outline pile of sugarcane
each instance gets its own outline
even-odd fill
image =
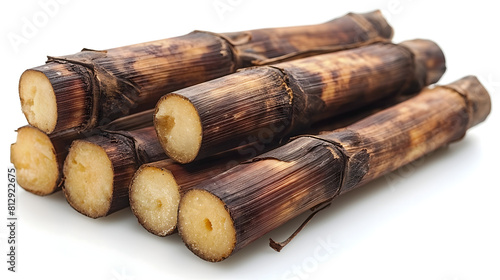
[[[29,124],[18,129],[17,140],[11,147],[11,160],[17,170],[18,184],[27,191],[42,196],[62,190],[69,204],[80,213],[93,218],[103,217],[130,206],[142,226],[153,234],[164,236],[178,232],[189,249],[201,258],[210,261],[221,261],[267,233],[306,211],[328,205],[338,196],[388,173],[464,136],[468,129],[486,119],[491,107],[489,95],[477,78],[468,76],[447,85],[435,86],[446,70],[444,54],[436,43],[421,39],[392,43],[393,30],[379,11],[363,14],[349,14],[322,24],[219,34],[197,31],[178,37],[101,51],[86,49],[73,55],[49,58],[46,64],[26,70],[20,77],[19,92],[22,110]],[[284,242],[270,241],[270,246],[279,252],[300,229]]]

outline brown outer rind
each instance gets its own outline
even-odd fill
[[[491,101],[488,93],[475,76],[467,76],[448,85],[428,89],[408,102],[394,106],[392,109],[383,111],[368,118],[333,133],[321,136],[324,140],[338,143],[348,157],[359,153],[364,150],[369,154],[369,159],[366,163],[369,170],[358,183],[347,184],[342,189],[341,194],[394,170],[440,147],[461,139],[465,136],[467,129],[485,120],[491,110]]]
[[[90,100],[86,115],[87,121],[79,126],[80,130],[87,130],[94,127],[105,124],[117,118],[152,108],[160,96],[167,92],[211,79],[233,72],[235,68],[230,47],[224,40],[206,33],[192,33],[179,37],[102,51],[97,51],[86,49],[77,54],[61,57],[49,57],[48,63],[76,65],[87,70],[89,81],[85,97]],[[59,119],[55,131],[73,128],[76,126],[66,124],[65,119]],[[56,94],[57,108],[62,108],[59,103],[60,96]]]
[[[389,41],[393,36],[393,30],[379,10],[362,14],[350,13],[346,15],[321,24],[289,27],[260,29],[245,32],[223,33],[222,37],[229,41],[234,47],[237,59],[241,68],[257,65],[263,65],[330,52],[353,48],[377,42]]]

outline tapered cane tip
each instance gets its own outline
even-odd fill
[[[392,28],[384,17],[381,11],[380,10],[376,10],[371,12],[360,14],[367,19],[373,26],[375,30],[377,30],[380,36],[387,39],[392,39],[394,32],[393,28]]]
[[[183,240],[189,249],[204,260],[215,262],[220,261],[226,258],[233,252],[236,242],[236,233],[232,219],[224,204],[219,198],[204,190],[195,189],[187,192],[182,198],[179,206],[178,229]]]
[[[47,195],[57,190],[60,172],[53,144],[48,136],[37,128],[26,126],[17,130],[17,142],[11,145],[11,161],[15,166],[17,173],[17,180],[19,185],[29,192],[39,195]]]
[[[154,119],[155,127],[160,143],[169,157],[181,163],[188,163],[194,160],[197,156],[200,149],[202,138],[202,127],[200,118],[196,109],[192,103],[184,97],[174,94],[169,94],[160,100],[157,105]]]
[[[26,70],[21,76],[19,84],[19,92],[22,110],[28,122],[32,125],[47,133],[53,132],[56,126],[58,117],[57,110],[56,96],[49,78],[44,73],[33,70]]]
[[[130,205],[134,214],[142,226],[150,232],[159,236],[165,236],[173,233],[176,228],[177,220],[177,214],[180,197],[179,187],[171,172],[163,168],[159,168],[154,166],[150,166],[146,164],[139,168],[131,182],[129,193]]]
[[[111,204],[113,192],[113,182],[114,174],[111,161],[103,148],[95,144],[82,140],[75,140],[72,144],[67,157],[64,163],[63,171],[65,180],[63,189],[67,200],[72,207],[79,212],[87,216],[94,218],[105,216],[109,211]]]
[[[471,75],[462,78],[456,81],[445,86],[446,87],[451,88],[458,92],[462,95],[467,99],[467,107],[469,115],[469,121],[468,128],[472,127],[484,121],[491,112],[491,99],[489,94],[487,90],[481,83],[476,76]]]
[[[442,49],[434,42],[430,40],[422,39],[415,39],[402,42],[399,44],[405,46],[412,51],[415,56],[417,76],[421,77],[424,86],[430,85],[436,83],[442,77],[446,70],[446,61],[445,56]]]

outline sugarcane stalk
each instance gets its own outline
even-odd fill
[[[197,31],[178,37],[100,51],[85,49],[73,55],[57,57],[49,57],[46,64],[26,70],[20,78],[19,91],[22,109],[29,123],[47,133],[51,133],[74,128],[84,131],[130,114],[153,108],[160,97],[169,92],[235,72],[239,68],[325,52],[355,47],[379,41],[389,41],[392,37],[392,30],[379,11],[363,14],[349,14],[325,23],[316,25],[280,28],[275,28],[220,34]]]
[[[65,180],[63,190],[68,203],[77,211],[89,217],[96,218],[105,216],[129,206],[128,193],[128,186],[132,177],[139,166],[145,163],[161,160],[167,158],[159,144],[153,125],[135,130],[125,131],[103,131],[96,135],[73,141],[68,154],[64,162],[63,171]]]
[[[344,128],[323,135],[300,137],[289,143],[235,167],[203,183],[189,191],[181,199],[179,207],[178,230],[187,247],[201,258],[210,261],[221,261],[243,248],[248,244],[291,219],[312,208],[329,203],[336,197],[415,160],[422,156],[450,143],[462,139],[469,128],[485,120],[491,109],[491,101],[486,90],[475,77],[469,76],[448,85],[425,90],[416,97],[375,114]],[[276,249],[280,250],[280,244],[272,242]]]
[[[154,121],[159,139],[169,157],[181,163],[186,163],[247,145],[259,142],[274,143],[292,133],[303,130],[315,122],[356,109],[378,100],[403,93],[418,92],[425,86],[436,82],[445,71],[445,60],[442,51],[434,42],[426,40],[411,40],[397,45],[389,43],[380,43],[349,50],[326,54],[265,66],[244,69],[236,73],[170,93],[161,98],[156,107]]]
[[[148,231],[159,236],[166,236],[176,232],[178,205],[182,195],[195,186],[231,168],[240,163],[266,151],[255,147],[249,147],[242,151],[235,151],[216,159],[211,158],[187,164],[180,164],[170,159],[144,164],[135,172],[129,187],[129,196],[130,206],[139,223]],[[308,134],[322,134],[327,131],[346,126],[369,115],[410,98],[410,94],[382,100],[362,109],[339,116],[334,119],[316,124],[304,133]],[[271,149],[271,145],[265,148]]]
[[[25,126],[18,129],[16,142],[11,145],[11,155],[10,159],[17,171],[17,179],[18,183],[22,188],[31,193],[43,196],[51,194],[61,189],[62,181],[62,170],[64,161],[67,155],[72,141],[96,134],[100,131],[96,129],[84,132],[81,132],[75,129],[62,131],[48,135],[37,128],[30,126]],[[118,119],[111,122],[100,128],[111,130],[131,130],[153,125],[152,110],[142,112]]]

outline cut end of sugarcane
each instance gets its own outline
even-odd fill
[[[200,149],[202,138],[202,126],[200,118],[196,109],[192,103],[184,97],[174,94],[169,94],[160,100],[157,105],[155,116],[155,128],[159,139],[165,151],[170,158],[181,163],[188,163],[193,161],[197,156]]]
[[[39,129],[27,126],[18,129],[16,143],[11,145],[11,161],[15,166],[17,173],[17,181],[20,186],[30,192],[39,195],[47,195],[52,193],[58,189],[58,184],[60,176],[60,172],[54,148],[52,143],[49,137]]]
[[[220,261],[228,257],[234,250],[236,242],[236,233],[232,219],[224,204],[219,198],[204,190],[189,190],[182,198],[179,206],[178,229],[183,240],[189,249],[201,258],[205,260],[215,262]]]
[[[165,236],[173,233],[176,228],[178,207],[180,199],[179,187],[171,172],[165,169],[155,167],[146,165],[143,165],[135,174],[130,186],[129,197],[132,210],[141,225],[150,232],[159,236]]]
[[[56,97],[51,83],[47,76],[41,72],[32,70],[27,70],[21,76],[19,84],[19,92],[22,110],[28,122],[33,126],[38,128],[44,132],[49,133],[53,132],[56,126],[58,117],[57,112],[57,106]]]
[[[84,215],[94,218],[106,216],[111,206],[113,191],[113,183],[114,173],[111,161],[103,148],[95,144],[81,140],[75,140],[72,144],[67,157],[65,161],[63,170],[65,179],[64,188],[66,199],[73,208]]]

